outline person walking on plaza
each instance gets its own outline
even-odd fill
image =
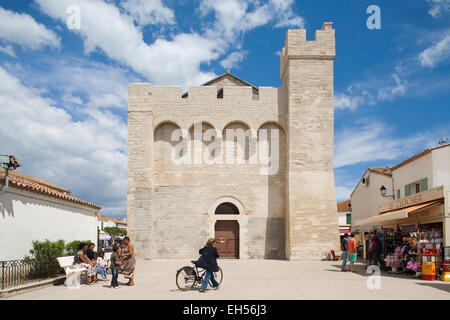
[[[348,251],[350,263],[350,272],[354,272],[354,264],[356,261],[357,257],[356,244],[355,235],[352,231],[350,239],[348,241]]]
[[[347,267],[348,249],[348,235],[346,232],[344,235],[344,239],[343,239],[341,244],[342,256],[342,264],[341,271],[346,272],[344,271],[348,271]]]
[[[129,237],[124,237],[123,242],[124,245],[122,250],[121,251],[120,255],[123,261],[123,264],[121,269],[126,278],[129,278],[129,283],[128,281],[127,285],[132,286],[134,286],[134,272],[136,264],[136,260],[134,252],[134,247],[131,243]]]
[[[112,274],[111,283],[110,287],[116,289],[121,287],[118,284],[118,277],[119,267],[122,263],[118,252],[119,251],[119,247],[116,243],[113,247],[113,254],[112,254],[110,259],[111,263],[111,270]]]
[[[217,258],[219,258],[219,255],[215,246],[216,242],[215,238],[209,238],[204,248],[200,249],[198,254],[202,255],[196,263],[197,266],[206,270],[206,274],[200,289],[199,292],[205,292],[208,284],[211,279],[214,289],[216,290],[220,287],[216,280],[213,273],[219,271],[217,262]]]

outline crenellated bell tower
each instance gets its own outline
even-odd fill
[[[286,204],[286,257],[290,260],[324,259],[331,250],[339,250],[338,221],[333,167],[334,135],[333,64],[335,56],[335,32],[331,22],[325,22],[321,30],[315,31],[315,41],[306,41],[306,29],[289,29],[285,39],[285,46],[282,51],[280,65],[280,72],[283,83],[283,88],[287,90],[287,137]]]

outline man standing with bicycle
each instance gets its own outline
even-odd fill
[[[210,279],[215,290],[219,289],[219,285],[215,279],[213,273],[220,271],[217,262],[217,258],[219,258],[219,255],[215,246],[216,242],[214,238],[209,238],[204,248],[200,249],[198,254],[202,255],[196,263],[197,266],[206,270],[206,274],[199,292],[205,292]]]

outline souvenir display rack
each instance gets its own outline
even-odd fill
[[[426,243],[433,243],[437,253],[436,260],[436,276],[438,276],[442,260],[440,248],[442,245],[442,225],[436,224],[419,226],[419,229],[413,232],[413,226],[402,228],[400,232],[389,229],[381,232],[377,232],[377,236],[379,240],[380,248],[380,257],[379,264],[382,270],[394,273],[410,273],[415,275],[415,277],[420,277],[422,269],[422,259],[423,249]]]

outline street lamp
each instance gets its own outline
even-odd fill
[[[383,197],[391,198],[394,199],[394,195],[386,195],[387,188],[386,190],[386,188],[383,184],[381,188],[380,187],[380,192]]]
[[[4,187],[0,185],[0,191],[5,190],[7,190],[9,186],[9,182],[8,178],[9,170],[14,170],[21,166],[21,165],[15,156],[11,155],[0,155],[0,167],[5,169],[5,185]]]

